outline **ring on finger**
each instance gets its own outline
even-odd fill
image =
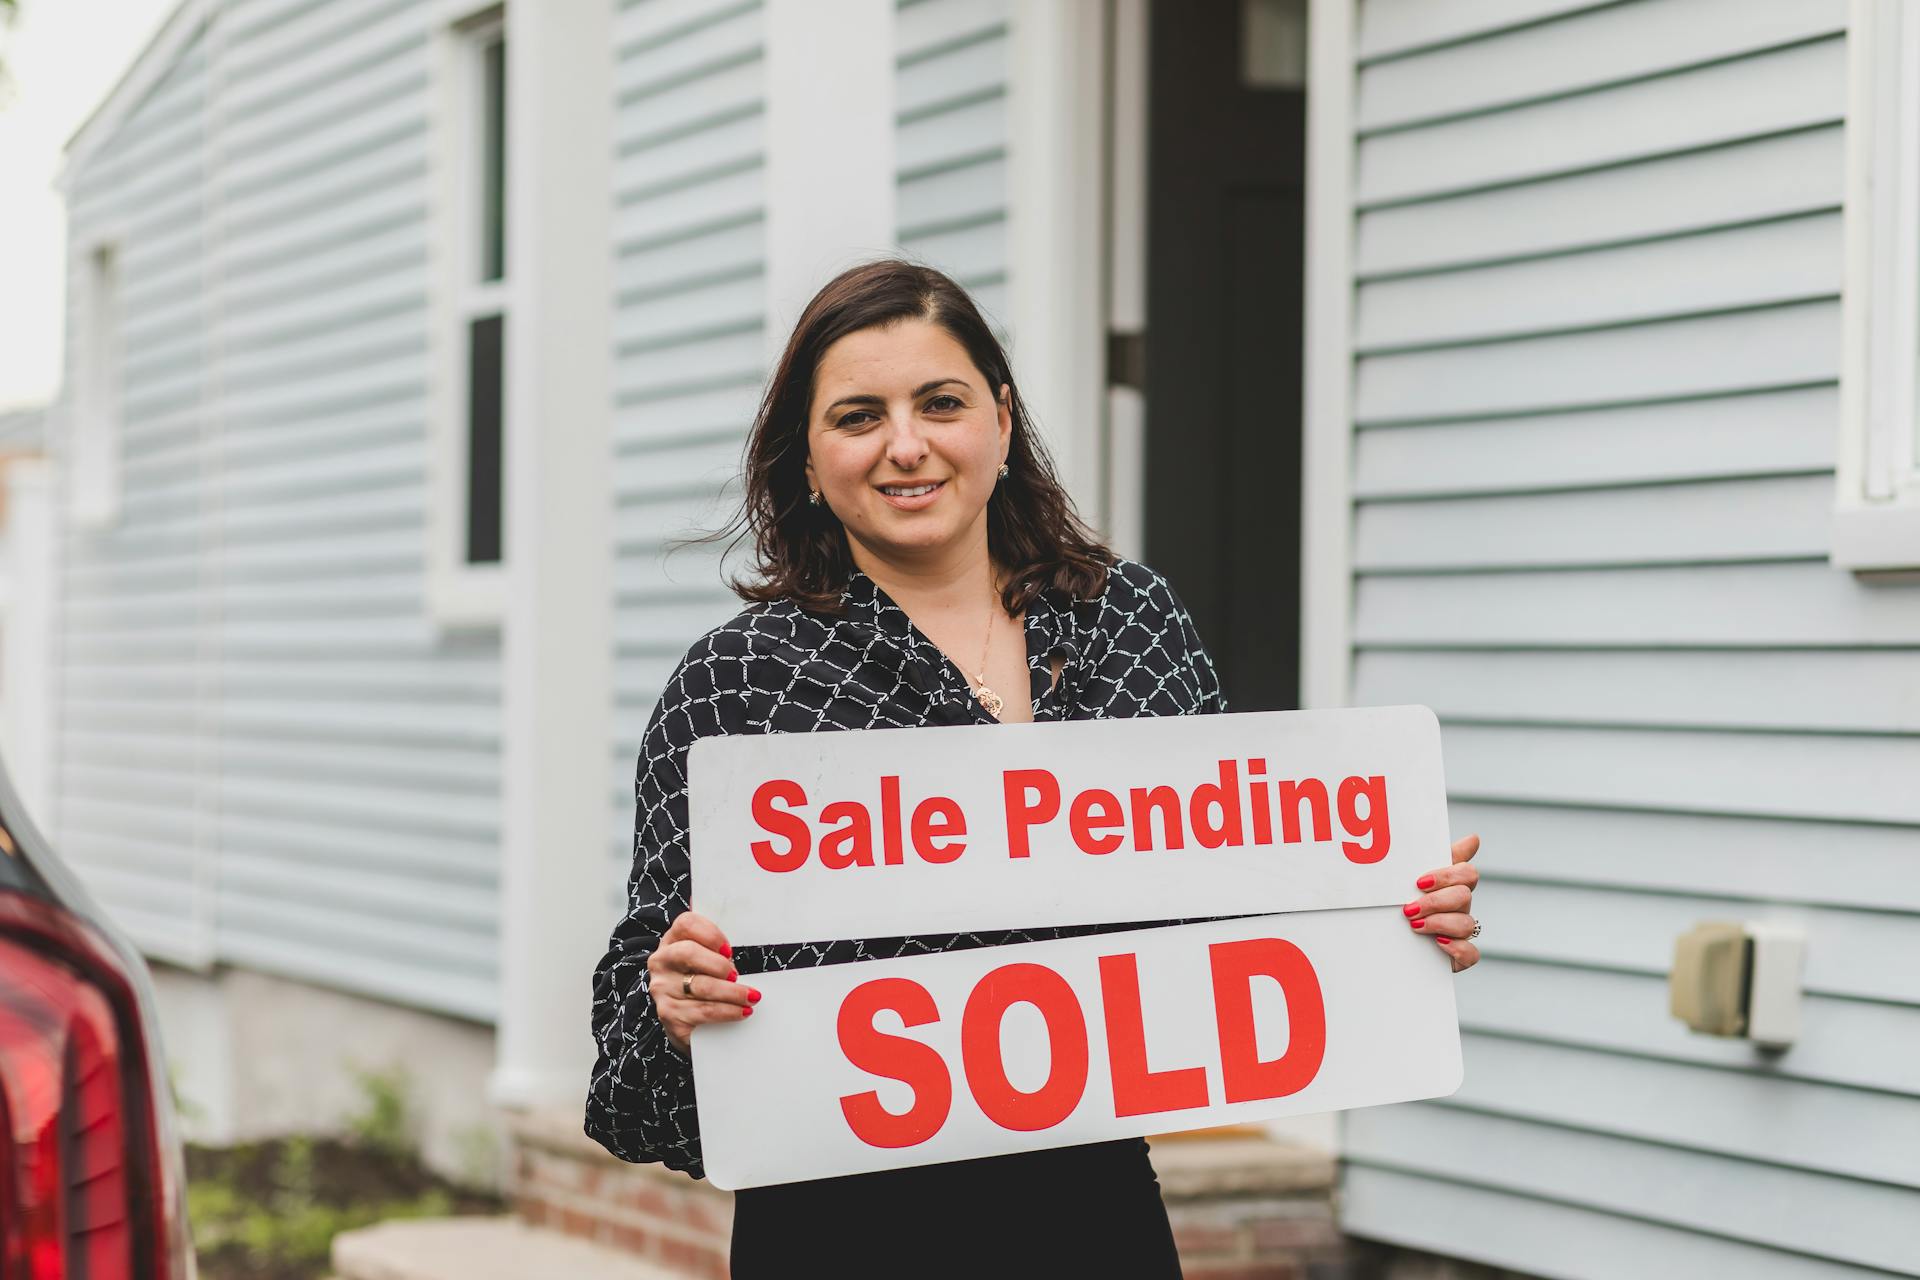
[[[692,986],[693,974],[689,972],[683,975],[682,988],[682,999],[692,999]]]
[[[1469,940],[1478,938],[1482,931],[1482,923],[1476,920],[1472,931],[1466,936]]]

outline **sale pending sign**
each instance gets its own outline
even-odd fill
[[[695,1030],[693,1061],[708,1176],[720,1187],[739,1188],[1442,1095],[1459,1086],[1460,1052],[1449,960],[1399,913],[1418,873],[1443,863],[1448,845],[1436,720],[1425,707],[1397,707],[958,729],[925,729],[717,738],[696,743],[689,768],[694,906],[741,944],[1225,915],[1239,918],[753,976],[765,996],[750,1019]]]
[[[713,737],[694,743],[688,764],[693,907],[719,923],[735,945],[1293,911],[1405,902],[1418,873],[1445,862],[1448,842],[1438,720],[1425,706],[1010,725]]]

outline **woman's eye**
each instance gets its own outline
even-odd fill
[[[948,402],[954,409],[960,407],[960,401],[952,395],[940,395],[933,398],[927,406],[931,409],[937,409],[943,402]]]
[[[855,420],[869,415],[864,411],[852,411],[838,420],[837,425],[843,427],[862,425]]]

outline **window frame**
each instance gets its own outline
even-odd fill
[[[498,315],[503,329],[511,325],[515,294],[510,230],[505,230],[511,203],[511,98],[502,116],[504,167],[501,196],[503,274],[495,280],[482,279],[486,240],[486,172],[482,154],[486,136],[485,57],[489,45],[509,39],[504,5],[494,0],[451,0],[436,7],[434,31],[432,274],[432,374],[428,399],[430,456],[428,599],[430,614],[442,628],[498,629],[506,610],[505,445],[509,430],[511,370],[503,341],[500,366],[501,558],[495,562],[469,560],[471,391],[470,336],[474,322]]]
[[[1920,14],[1904,13],[1902,0],[1852,0],[1849,18],[1841,403],[1830,558],[1835,566],[1861,572],[1920,570],[1920,374]]]
[[[75,393],[72,401],[66,460],[71,522],[80,528],[103,529],[118,523],[121,498],[120,462],[123,436],[124,348],[124,235],[105,235],[88,239],[79,258],[85,285],[76,316]]]

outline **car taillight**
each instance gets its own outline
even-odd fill
[[[165,1234],[169,1219],[146,1053],[132,987],[113,952],[83,923],[53,904],[21,895],[0,893],[0,1280],[177,1280]]]

